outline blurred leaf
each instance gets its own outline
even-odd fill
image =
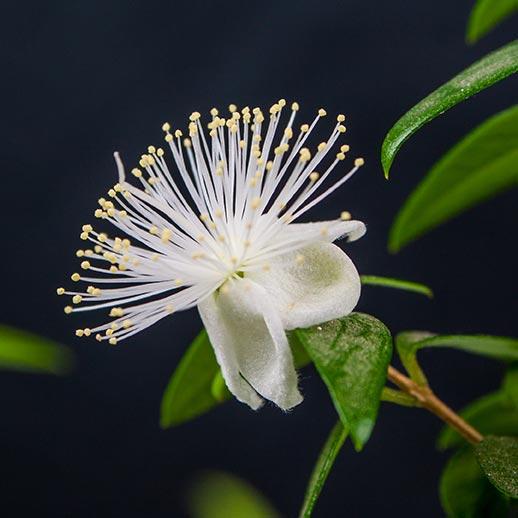
[[[396,341],[404,342],[404,346],[407,354],[414,353],[423,348],[436,347],[445,347],[457,349],[476,354],[496,359],[509,361],[518,360],[518,339],[514,338],[488,335],[434,335],[428,332],[422,331],[406,331],[397,336]]]
[[[228,400],[232,397],[225,384],[206,331],[202,330],[188,348],[170,379],[163,395],[161,405],[160,426],[164,428],[178,425],[193,419],[205,413],[214,407]],[[308,364],[310,360],[305,350],[292,332],[289,337],[296,367],[300,368]]]
[[[518,364],[513,364],[509,366],[509,367],[505,375],[502,387],[503,392],[508,396],[511,401],[515,406],[518,410]],[[507,435],[504,433],[494,433],[497,435]],[[518,429],[516,433],[518,436]]]
[[[372,316],[353,312],[349,316],[306,329],[299,329],[295,331],[301,342],[305,347],[318,371],[328,388],[336,409],[344,426],[348,428],[356,449],[360,450],[369,438],[375,423],[379,406],[381,392],[386,380],[387,368],[392,353],[392,339],[390,333],[384,324]]]
[[[188,505],[191,518],[276,518],[280,516],[264,496],[248,483],[236,477],[226,473],[214,471],[209,471],[200,476],[188,493]]]
[[[310,478],[299,515],[302,518],[310,518],[314,507],[337,456],[348,434],[347,430],[339,420],[333,428],[324,445],[321,451]]]
[[[487,55],[438,88],[417,104],[398,120],[387,134],[382,145],[381,158],[384,171],[387,178],[395,156],[405,141],[424,125],[452,107],[493,84],[518,71],[518,39]]]
[[[56,374],[65,374],[70,371],[73,364],[73,354],[65,347],[40,336],[4,325],[0,324],[0,369],[5,369],[28,372],[38,372]]]
[[[202,330],[189,347],[172,376],[167,386],[162,399],[160,426],[165,428],[185,422],[206,412],[221,402],[214,397],[212,390],[213,380],[220,370],[206,332]]]
[[[481,470],[471,448],[466,448],[457,452],[447,463],[441,475],[439,486],[440,497],[442,506],[448,517],[453,518],[482,518],[490,516],[496,518],[507,516],[507,504],[490,485]]]
[[[505,495],[515,499],[518,498],[518,438],[514,437],[502,437],[488,436],[475,446],[475,453],[482,470],[491,483],[501,492]]]
[[[361,275],[361,281],[363,285],[368,285],[385,287],[399,289],[422,294],[430,298],[433,298],[433,291],[427,286],[420,283],[399,279],[384,277],[369,275]]]
[[[408,198],[399,212],[391,229],[389,239],[389,249],[395,253],[410,242],[434,228],[478,203],[516,185],[518,181],[518,105],[489,118],[452,148],[436,163]]]
[[[463,410],[459,412],[460,416],[483,434],[508,435],[513,435],[518,434],[518,410],[504,392],[499,391],[484,396],[467,405]],[[442,450],[464,444],[465,441],[458,433],[448,426],[444,426],[437,440],[437,447]]]
[[[489,32],[506,18],[518,11],[518,0],[477,0],[470,14],[467,28],[466,39],[468,43],[473,44]]]

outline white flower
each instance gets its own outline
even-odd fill
[[[132,173],[140,183],[139,189],[128,182],[119,155],[115,153],[120,180],[108,193],[111,200],[101,198],[94,216],[107,220],[121,231],[122,237],[111,238],[86,224],[80,237],[94,244],[92,248],[76,251],[86,275],[74,273],[71,280],[90,283],[85,292],[57,291],[71,296],[75,306],[66,306],[66,313],[108,308],[113,321],[95,327],[76,330],[78,336],[95,335],[98,340],[114,344],[135,334],[174,312],[197,306],[207,331],[228,388],[241,401],[256,409],[266,398],[286,410],[303,400],[297,388],[297,377],[285,330],[313,325],[351,313],[360,295],[360,277],[348,256],[331,242],[343,236],[353,241],[364,234],[365,226],[345,212],[337,220],[314,223],[295,223],[304,214],[350,178],[364,162],[357,157],[351,170],[323,188],[335,166],[344,160],[349,147],[343,144],[337,154],[337,140],[346,131],[340,114],[327,142],[322,142],[313,156],[305,145],[307,138],[325,111],[321,109],[311,125],[303,124],[296,138],[293,126],[299,104],[293,103],[287,125],[277,138],[279,121],[286,102],[281,100],[271,107],[268,124],[259,108],[239,111],[231,104],[228,119],[220,118],[216,109],[211,110],[208,138],[204,133],[198,111],[190,115],[189,138],[184,139],[180,130],[173,131],[168,123],[162,125],[177,171],[171,172],[161,149],[150,146]],[[315,170],[334,148],[334,157],[320,175]]]

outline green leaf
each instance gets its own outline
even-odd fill
[[[514,338],[488,335],[436,335],[423,331],[407,331],[399,334],[396,338],[396,342],[405,342],[406,354],[415,353],[420,349],[432,347],[445,347],[457,349],[479,355],[501,360],[510,361],[518,360],[518,339]]]
[[[477,0],[470,14],[467,27],[466,39],[468,43],[473,44],[489,32],[506,18],[518,11],[518,0]]]
[[[382,145],[381,158],[384,171],[387,178],[395,156],[405,141],[424,125],[455,105],[467,99],[473,95],[514,73],[518,70],[518,39],[489,54],[466,69],[449,81],[430,94],[411,109],[397,121],[387,134]]]
[[[0,369],[6,369],[27,372],[35,372],[55,374],[61,375],[69,372],[73,364],[73,354],[65,347],[40,336],[4,325],[0,324]]]
[[[347,430],[339,420],[332,429],[321,451],[310,478],[299,515],[302,518],[310,518],[314,507],[337,456],[348,434]]]
[[[518,498],[518,438],[514,437],[502,437],[488,436],[475,446],[475,453],[478,461],[484,473],[491,483],[503,494],[514,499]]]
[[[466,448],[457,452],[447,463],[442,473],[439,485],[441,503],[447,516],[451,518],[483,518],[489,516],[496,518],[507,516],[507,504],[488,483],[481,470],[471,448]]]
[[[206,331],[202,330],[188,348],[170,379],[162,398],[161,407],[160,424],[162,428],[166,428],[184,423],[207,412],[214,407],[228,400],[232,397],[225,384]],[[305,350],[294,334],[288,335],[296,367],[301,368],[308,364],[310,360]]]
[[[476,400],[468,405],[459,413],[462,418],[483,434],[506,435],[518,435],[518,412],[517,408],[503,391],[499,391],[484,396]],[[465,440],[452,428],[445,426],[442,430],[438,438],[437,447],[442,450],[464,444]]]
[[[169,382],[162,398],[160,424],[163,429],[192,419],[204,413],[221,402],[220,394],[216,398],[213,393],[213,387],[214,379],[219,372],[219,368],[211,345],[205,330],[202,330],[190,346],[180,362]]]
[[[502,386],[503,391],[518,410],[518,364],[512,364],[508,369],[505,375]],[[518,436],[518,429],[516,433]],[[499,435],[506,435],[503,433]]]
[[[209,471],[200,476],[195,482],[188,493],[189,516],[193,518],[278,518],[281,517],[264,496],[248,483],[236,477],[226,473],[214,471]]]
[[[396,252],[410,242],[471,207],[517,184],[518,178],[518,105],[493,116],[485,121],[451,149],[434,165],[423,180],[407,199],[396,218],[389,235],[389,251]]]
[[[368,285],[385,287],[409,291],[421,294],[433,299],[433,291],[427,286],[420,283],[400,279],[377,276],[369,275],[361,275],[361,281],[363,285]]]
[[[376,420],[382,389],[385,383],[388,365],[392,350],[392,339],[390,333],[383,323],[368,314],[353,313],[346,317],[306,329],[297,329],[296,333],[312,360],[327,386],[336,409],[344,426],[349,429],[355,448],[359,451],[369,438]]]

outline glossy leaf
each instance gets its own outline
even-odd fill
[[[179,424],[194,418],[220,403],[221,399],[215,397],[212,390],[214,379],[219,372],[219,366],[217,362],[205,330],[202,330],[190,346],[180,362],[169,382],[163,396],[161,407],[161,416],[160,423],[163,428]]]
[[[299,514],[300,518],[309,518],[311,514],[328,476],[348,434],[347,430],[339,420],[331,431],[321,451],[310,478],[301,509]]]
[[[391,229],[389,239],[389,249],[394,253],[410,242],[471,207],[497,194],[518,184],[518,105],[488,119],[469,134],[444,155],[440,161],[436,163],[406,201],[400,211]]]
[[[439,492],[442,506],[448,518],[483,518],[489,516],[493,518],[503,518],[507,516],[507,504],[492,487],[484,476],[471,448],[466,448],[457,452],[447,463],[441,475],[439,486]]]
[[[475,446],[475,453],[482,470],[491,483],[503,494],[514,499],[518,498],[518,438],[514,437],[504,437],[488,436]]]
[[[281,517],[264,496],[248,483],[227,473],[214,471],[209,471],[198,477],[188,493],[188,500],[189,516],[193,518],[278,518]]]
[[[202,330],[189,347],[170,379],[162,398],[161,406],[160,425],[164,428],[178,425],[200,416],[216,406],[228,400],[232,397],[226,386],[209,340],[206,331]],[[300,368],[308,364],[310,360],[306,352],[294,334],[288,334],[296,367]]]
[[[64,374],[70,371],[73,364],[73,357],[71,352],[65,347],[40,336],[4,325],[0,325],[0,369],[4,369],[28,372],[37,372],[55,374]]]
[[[381,159],[384,171],[387,178],[395,156],[405,141],[423,126],[447,110],[493,84],[518,71],[518,39],[489,54],[466,69],[431,93],[402,116],[388,132],[383,143],[381,153]]]
[[[505,375],[502,386],[502,390],[518,410],[518,363],[510,365]],[[505,433],[495,434],[498,435],[505,435]],[[518,436],[518,429],[516,433]]]
[[[353,313],[346,317],[306,329],[295,330],[298,336],[327,386],[336,409],[344,426],[348,428],[356,450],[360,450],[369,438],[376,420],[382,389],[385,383],[388,363],[391,357],[392,341],[390,333],[383,323],[368,314]]]
[[[414,353],[423,348],[438,347],[444,347],[457,349],[479,355],[501,360],[512,361],[518,360],[518,339],[514,338],[488,335],[434,335],[430,333],[422,331],[407,331],[398,335],[398,339],[403,338],[406,343],[407,353]]]
[[[510,16],[518,11],[518,0],[476,0],[475,4],[470,14],[467,27],[466,39],[468,43],[473,44],[493,29],[497,25]]]
[[[433,291],[427,286],[420,283],[400,279],[377,276],[369,275],[361,275],[361,281],[363,285],[367,285],[384,287],[398,289],[418,293],[433,299]]]
[[[459,412],[460,416],[480,432],[484,435],[488,434],[499,435],[518,435],[518,412],[517,408],[503,391],[499,391],[484,396],[466,406],[463,410]],[[464,444],[465,440],[452,428],[445,426],[440,433],[437,443],[438,448],[442,450]]]

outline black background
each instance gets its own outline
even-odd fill
[[[116,348],[74,337],[73,330],[88,324],[79,316],[65,317],[55,291],[77,267],[76,251],[80,226],[90,220],[97,198],[117,180],[111,152],[119,150],[129,165],[150,143],[159,144],[164,119],[181,126],[190,112],[235,104],[267,107],[280,97],[299,101],[307,119],[319,106],[348,115],[349,142],[368,161],[361,173],[312,214],[315,219],[331,218],[345,208],[369,225],[367,236],[346,248],[362,273],[398,276],[428,283],[435,289],[436,300],[381,288],[365,288],[358,308],[378,316],[395,332],[412,327],[444,332],[481,332],[516,335],[515,274],[516,214],[514,192],[506,194],[463,215],[392,257],[386,251],[386,234],[398,207],[434,161],[472,127],[516,101],[516,78],[508,79],[433,122],[407,143],[396,160],[390,183],[383,180],[378,157],[382,137],[399,116],[428,92],[490,50],[507,42],[515,35],[516,20],[507,22],[471,49],[464,44],[464,28],[472,0],[390,1],[176,2],[88,1],[3,2],[2,29],[1,198],[2,224],[2,320],[69,344],[77,352],[78,366],[66,379],[4,372],[0,376],[0,505],[2,516],[145,517],[184,516],[183,492],[191,477],[201,468],[222,468],[245,478],[262,490],[286,516],[295,516],[315,457],[336,416],[324,386],[312,368],[301,375],[305,402],[287,416],[272,406],[255,413],[234,401],[180,428],[162,432],[158,426],[159,401],[167,380],[200,325],[196,311],[176,315]],[[317,507],[316,516],[442,516],[435,486],[447,454],[436,453],[433,444],[441,423],[423,411],[384,405],[371,440],[360,455],[348,444],[339,459]],[[503,366],[484,359],[446,350],[421,354],[437,393],[456,408],[498,385]]]

